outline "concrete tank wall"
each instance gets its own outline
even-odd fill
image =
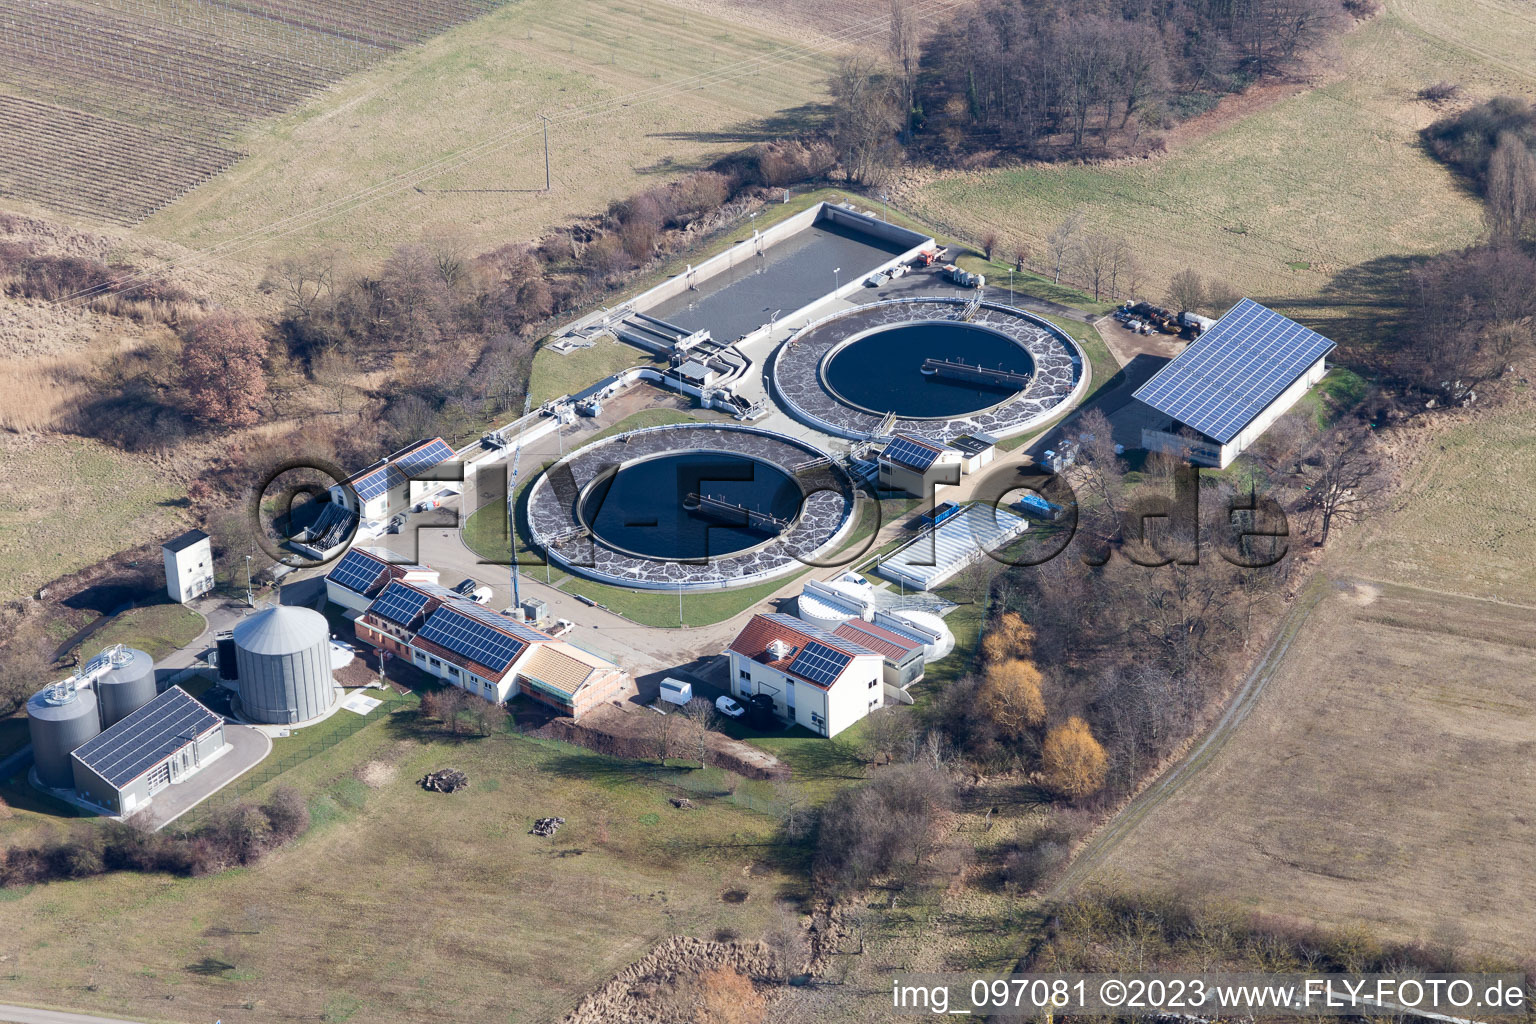
[[[140,650],[129,648],[125,651],[128,659],[122,664],[114,666],[94,684],[99,700],[102,729],[109,728],[154,698],[157,694],[153,662],[148,654]]]
[[[256,654],[235,645],[239,676],[239,693],[243,712],[251,721],[274,724],[291,724],[315,718],[330,708],[335,685],[331,673],[328,640],[289,654]]]
[[[76,691],[72,700],[57,705],[47,699],[49,690],[45,689],[34,695],[27,703],[30,735],[38,778],[46,786],[58,789],[68,789],[74,786],[74,773],[70,753],[101,732],[96,697],[88,690]]]

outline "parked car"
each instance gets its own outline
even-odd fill
[[[478,604],[486,604],[493,596],[493,590],[488,586],[481,584],[470,578],[466,578],[453,588],[454,592],[467,599]]]
[[[738,703],[728,696],[719,696],[716,701],[716,707],[719,713],[733,719],[742,717],[745,713],[745,709]]]
[[[568,619],[561,618],[557,619],[553,628],[548,631],[550,635],[557,638],[563,636],[571,631],[574,627],[574,622]]]

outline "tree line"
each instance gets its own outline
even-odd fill
[[[294,840],[309,827],[309,813],[301,795],[291,787],[281,787],[261,804],[238,802],[214,812],[207,824],[190,835],[150,831],[132,818],[128,822],[109,821],[83,825],[58,838],[48,839],[34,846],[0,849],[0,887],[37,884],[55,880],[84,878],[119,871],[168,874],[188,877],[206,874],[229,867],[254,864],[272,850]]]
[[[955,159],[978,150],[1000,150],[1037,159],[1114,155],[1160,148],[1157,131],[1212,107],[1221,96],[1297,70],[1355,17],[1373,11],[1373,0],[1051,0],[1041,3],[986,0],[940,24],[925,40],[917,41],[909,0],[891,0],[890,58],[879,70],[856,62],[844,66],[833,87],[840,124],[881,128],[932,158]],[[880,153],[868,138],[858,150],[863,158]],[[856,180],[864,180],[859,159],[849,169]],[[839,140],[849,165],[846,135]]]

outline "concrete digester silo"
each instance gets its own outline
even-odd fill
[[[97,700],[90,690],[77,688],[74,678],[52,685],[34,694],[27,704],[30,737],[38,780],[44,785],[56,789],[69,789],[75,785],[70,753],[101,732]]]
[[[156,697],[157,693],[153,661],[146,652],[121,645],[116,645],[103,651],[99,657],[106,667],[93,684],[98,700],[102,728],[107,729]]]
[[[233,631],[240,703],[244,716],[255,723],[290,724],[314,719],[329,710],[335,698],[335,685],[331,672],[328,623],[322,614],[306,608],[279,605],[259,612],[238,623]]]

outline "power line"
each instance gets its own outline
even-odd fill
[[[304,229],[381,198],[392,196],[526,138],[540,129],[540,121],[528,121],[453,153],[449,153],[368,187],[274,222],[267,226],[221,242],[158,268],[121,279],[118,287],[106,284],[80,290],[53,302],[55,308],[74,305],[107,293],[127,293],[166,273],[197,266],[218,257],[230,255]],[[615,110],[713,86],[799,61],[821,53],[832,52],[829,48],[795,44],[690,77],[579,106],[544,121],[562,128]],[[828,39],[847,44],[858,42],[885,29],[863,26],[829,34]],[[944,0],[924,0],[918,20],[927,21],[948,9]]]

